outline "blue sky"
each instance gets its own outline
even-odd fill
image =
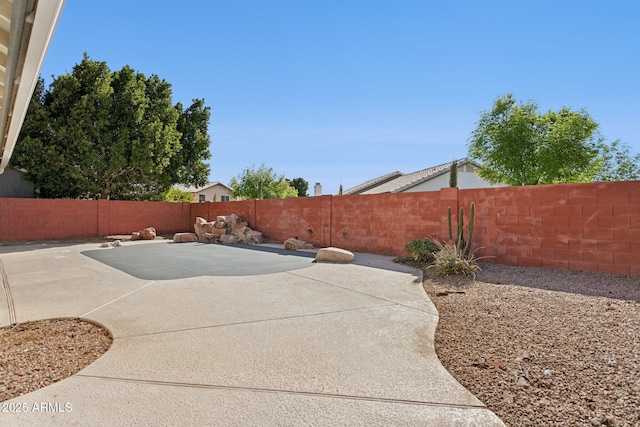
[[[69,72],[86,51],[93,60],[105,61],[113,71],[127,65],[147,75],[156,74],[172,84],[174,101],[189,104],[193,98],[205,98],[213,113],[209,129],[212,141],[211,180],[226,183],[248,166],[264,163],[288,178],[302,177],[311,183],[322,182],[324,194],[337,194],[340,183],[346,189],[369,179],[397,170],[407,173],[466,156],[468,139],[482,112],[491,108],[494,99],[511,92],[521,101],[535,100],[543,111],[567,107],[586,110],[600,125],[600,132],[610,142],[618,138],[631,146],[634,153],[640,152],[640,3],[632,0],[592,1],[396,1],[229,1],[209,0],[184,2],[113,0],[106,2],[68,0],[41,72],[46,79]]]

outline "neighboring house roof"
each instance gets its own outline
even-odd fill
[[[31,198],[35,197],[34,189],[32,184],[24,179],[25,170],[19,169],[15,169],[11,167],[7,167],[2,175],[0,173],[0,197],[15,198]]]
[[[448,173],[454,161],[431,167],[408,174],[403,174],[399,172],[394,172],[366,182],[343,192],[344,195],[365,194],[394,193],[404,192],[413,187],[423,183],[443,174]],[[480,167],[480,165],[466,158],[456,160],[458,167],[468,164]]]
[[[343,192],[343,195],[362,194],[367,191],[376,187],[382,185],[399,177],[403,176],[402,172],[396,171],[368,181],[367,181],[357,186],[351,188]]]
[[[31,1],[27,0],[1,0],[0,5],[0,168],[0,175],[8,165],[33,93],[45,55],[51,41],[66,0]]]
[[[229,192],[233,191],[229,187],[219,182],[210,182],[205,185],[201,187],[186,186],[188,187],[182,186],[178,187],[179,190],[185,191],[191,193],[198,193],[206,190],[212,187],[217,186],[221,186],[228,190]]]

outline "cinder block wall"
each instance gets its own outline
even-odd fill
[[[0,198],[0,240],[21,240],[62,239],[80,237],[93,237],[117,234],[128,234],[147,227],[155,227],[158,233],[171,233],[192,228],[190,218],[191,203],[151,202],[130,202],[99,200],[22,199]]]
[[[327,196],[278,200],[255,200],[224,202],[186,203],[19,199],[0,199],[0,240],[28,240],[102,236],[112,234],[127,234],[153,225],[160,234],[192,230],[197,216],[210,220],[219,215],[238,214],[252,228],[263,232],[265,238],[280,241],[293,236],[319,246],[338,246],[349,250],[394,255],[404,254],[404,245],[415,238],[447,238],[447,208],[451,206],[454,231],[457,226],[457,212],[461,206],[465,211],[465,230],[468,223],[469,207],[473,201],[476,205],[475,226],[473,240],[478,256],[489,256],[488,261],[515,265],[534,266],[640,275],[640,181],[626,182],[552,185],[463,190],[448,188],[431,192],[350,196]]]
[[[449,191],[439,192],[432,192],[349,196],[333,196],[333,204],[331,241],[332,245],[356,251],[369,252],[385,254],[405,254],[404,247],[409,241],[417,238],[421,239],[430,236],[441,237],[442,203],[441,197],[448,195]],[[446,206],[444,210],[446,223]]]
[[[484,247],[478,254],[494,256],[497,263],[530,266],[540,266],[575,270],[608,272],[623,274],[640,275],[640,181],[624,182],[556,185],[467,190],[459,190],[459,204],[467,210],[471,202],[476,202],[476,229],[474,233],[474,244]]]

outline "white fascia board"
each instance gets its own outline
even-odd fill
[[[38,2],[33,20],[33,24],[22,71],[18,77],[19,82],[12,111],[10,113],[5,147],[0,164],[0,175],[7,166],[12,154],[32,96],[34,91],[45,56],[54,34],[66,0],[47,0]]]

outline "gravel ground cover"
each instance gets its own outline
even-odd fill
[[[51,319],[18,324],[13,327],[0,328],[0,401],[4,401],[36,390],[68,377],[79,371],[94,361],[108,350],[113,340],[111,334],[105,329],[93,323],[76,319]]]
[[[435,339],[437,356],[449,372],[510,426],[640,426],[640,278],[636,277],[490,264],[484,264],[476,280],[440,277],[431,269],[425,269],[424,288],[438,309],[440,317]]]

